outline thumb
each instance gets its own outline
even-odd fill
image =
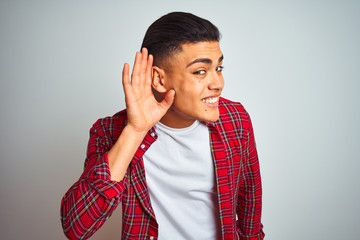
[[[174,101],[175,94],[175,90],[171,89],[166,93],[166,94],[164,98],[160,103],[160,107],[164,110],[166,111],[170,108]]]

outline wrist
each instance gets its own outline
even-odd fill
[[[127,169],[136,151],[147,133],[147,131],[138,131],[134,130],[131,126],[127,125],[123,130],[120,135],[116,142],[108,152],[108,160],[109,168],[111,176],[111,180],[117,181],[121,181],[124,177]]]
[[[127,138],[131,138],[133,140],[138,140],[142,141],[145,136],[150,129],[146,128],[142,129],[144,130],[134,128],[131,124],[127,124],[121,133],[127,136]]]

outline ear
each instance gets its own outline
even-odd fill
[[[156,66],[153,66],[152,69],[152,88],[158,92],[160,93],[164,93],[168,91],[167,90],[165,84],[165,71],[162,69]]]

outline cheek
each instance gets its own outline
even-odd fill
[[[191,113],[194,111],[201,111],[202,103],[200,98],[200,94],[190,88],[179,88],[175,95],[175,100],[174,104],[175,108],[181,111],[182,112]]]
[[[177,95],[177,98],[175,96],[175,101],[177,100],[178,105],[179,104],[181,103],[182,108],[186,108],[193,109],[201,103],[201,93],[200,93],[193,88],[186,88],[182,89],[179,89],[179,91]]]
[[[203,84],[199,81],[193,81],[189,80],[188,79],[189,83],[177,86],[178,95],[189,100],[192,99],[200,99],[204,88]]]
[[[179,90],[175,95],[175,101],[174,105],[179,107],[182,108],[193,108],[193,106],[195,103],[195,98],[189,91],[183,90]]]
[[[173,78],[170,87],[174,89],[175,91],[175,105],[179,104],[180,103],[183,105],[191,105],[195,104],[195,101],[199,101],[201,99],[202,93],[204,89],[204,82],[198,79],[192,77],[185,74],[186,75],[179,76],[177,79]]]

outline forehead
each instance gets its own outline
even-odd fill
[[[192,43],[185,43],[181,45],[182,50],[174,54],[173,59],[176,64],[183,64],[187,65],[189,63],[199,58],[207,58],[211,60],[216,64],[218,63],[218,59],[222,56],[222,53],[220,47],[219,42],[215,41],[208,42],[208,41],[204,42]]]

